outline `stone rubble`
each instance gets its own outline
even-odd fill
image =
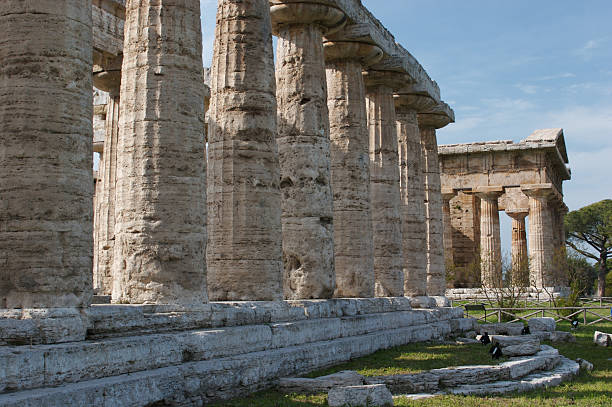
[[[548,317],[541,318],[531,318],[527,321],[531,332],[554,332],[556,329],[556,323],[554,318]]]
[[[343,371],[334,374],[313,378],[281,378],[276,385],[277,391],[287,394],[317,394],[327,392],[336,387],[359,386],[365,383],[363,376],[353,371]]]
[[[593,342],[598,345],[600,346],[607,347],[612,345],[612,334],[604,333],[603,332],[595,331],[594,334]]]
[[[340,407],[344,406],[351,407],[375,407],[394,406],[393,396],[386,386],[382,385],[365,385],[361,386],[338,387],[331,389],[328,393],[328,405],[331,407]]]

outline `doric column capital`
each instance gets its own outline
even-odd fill
[[[434,99],[427,95],[419,94],[396,94],[394,98],[396,109],[396,111],[407,110],[415,111],[417,113],[425,112],[428,111],[437,105],[437,103]]]
[[[453,110],[451,109],[449,105],[443,102],[441,102],[431,109],[425,112],[419,113],[418,118],[419,122],[419,126],[423,128],[430,128],[439,129],[444,127],[451,123],[455,123],[455,118]]]
[[[521,185],[521,191],[526,195],[531,198],[546,200],[556,200],[563,201],[559,193],[551,183],[545,183],[543,184],[537,184]]]
[[[520,208],[522,209],[505,210],[506,214],[513,219],[519,221],[524,220],[529,214],[529,209],[527,208]]]
[[[347,18],[343,11],[338,8],[334,3],[327,0],[310,0],[307,3],[302,0],[270,0],[270,10],[272,21],[273,34],[278,35],[280,28],[295,25],[306,25],[315,24],[321,27],[323,35],[328,35],[341,29],[347,23]]]
[[[396,90],[401,88],[406,82],[410,81],[410,77],[406,74],[393,71],[388,71],[370,70],[364,73],[364,78],[366,87],[386,86],[390,88],[395,92]]]
[[[95,61],[93,72],[93,83],[96,88],[109,93],[111,97],[115,96],[119,96],[121,81],[121,72],[123,59],[123,55],[119,55],[119,56],[99,59]]]
[[[500,186],[481,186],[483,187],[478,187],[473,190],[473,193],[481,199],[486,200],[493,201],[493,200],[497,201],[497,200],[504,192],[504,188]]]
[[[383,56],[383,51],[378,46],[371,44],[360,42],[336,41],[328,41],[324,43],[325,58],[327,62],[342,60],[357,60],[361,63],[363,67],[368,67],[380,61]]]
[[[442,198],[445,203],[447,203],[451,200],[456,196],[457,196],[457,190],[449,188],[442,188],[441,192]]]

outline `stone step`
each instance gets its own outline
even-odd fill
[[[560,362],[555,368],[530,374],[519,380],[505,381],[500,381],[478,385],[467,385],[461,386],[448,390],[448,393],[458,395],[496,395],[514,392],[524,392],[546,387],[556,386],[565,381],[570,380],[578,374],[580,369],[579,364],[562,356]]]
[[[56,387],[47,383],[47,377],[42,383],[47,387],[10,393],[0,394],[0,407],[34,406],[47,407],[63,407],[69,405],[145,406],[162,401],[176,406],[197,406],[214,401],[232,398],[269,387],[277,378],[300,374],[337,364],[381,350],[416,341],[440,340],[451,331],[448,321],[438,323],[387,330],[361,335],[255,352],[196,362],[184,362],[178,365],[60,385]],[[116,358],[113,353],[108,353],[104,361],[109,367]],[[68,373],[76,363],[66,358],[68,364],[63,371]],[[99,369],[96,361],[89,365],[89,369]],[[151,353],[160,356],[163,350],[157,350]]]
[[[467,384],[446,388],[411,394],[403,394],[394,396],[394,399],[405,398],[412,400],[421,400],[450,394],[457,395],[497,395],[515,392],[524,392],[552,386],[556,386],[566,381],[570,380],[578,374],[580,368],[578,363],[557,354],[557,363],[545,366],[543,370],[537,369],[527,369],[511,380],[499,380],[476,384]],[[550,349],[544,349],[543,352],[551,352]]]
[[[369,377],[365,378],[367,384],[384,384],[395,394],[411,394],[428,393],[442,391],[446,388],[450,388],[468,384],[485,384],[503,380],[515,380],[541,370],[549,370],[555,367],[561,359],[557,350],[542,344],[540,352],[532,356],[514,358],[499,365],[488,365],[466,366],[451,368],[436,369],[416,374]]]

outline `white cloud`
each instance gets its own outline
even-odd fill
[[[554,75],[546,76],[541,77],[536,79],[538,81],[547,81],[560,79],[573,78],[577,76],[573,73],[567,72],[566,73],[562,73]]]
[[[518,83],[520,84],[513,85],[524,93],[529,94],[534,94],[538,93],[539,87],[535,85],[530,85],[522,84]]]
[[[608,42],[608,38],[604,38],[592,39],[588,41],[580,48],[575,50],[574,54],[581,57],[586,60],[590,60],[594,55],[596,51],[604,46]]]

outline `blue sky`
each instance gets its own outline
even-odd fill
[[[456,123],[439,131],[439,144],[503,139],[520,141],[537,128],[564,127],[573,179],[565,184],[565,200],[572,211],[593,202],[612,197],[612,1],[608,0],[381,0],[363,0],[363,4],[392,32],[397,40],[416,57],[441,88],[442,96],[456,111]],[[214,34],[216,0],[202,0],[205,64],[210,64]],[[509,241],[509,221],[502,215],[502,238],[507,249]]]

